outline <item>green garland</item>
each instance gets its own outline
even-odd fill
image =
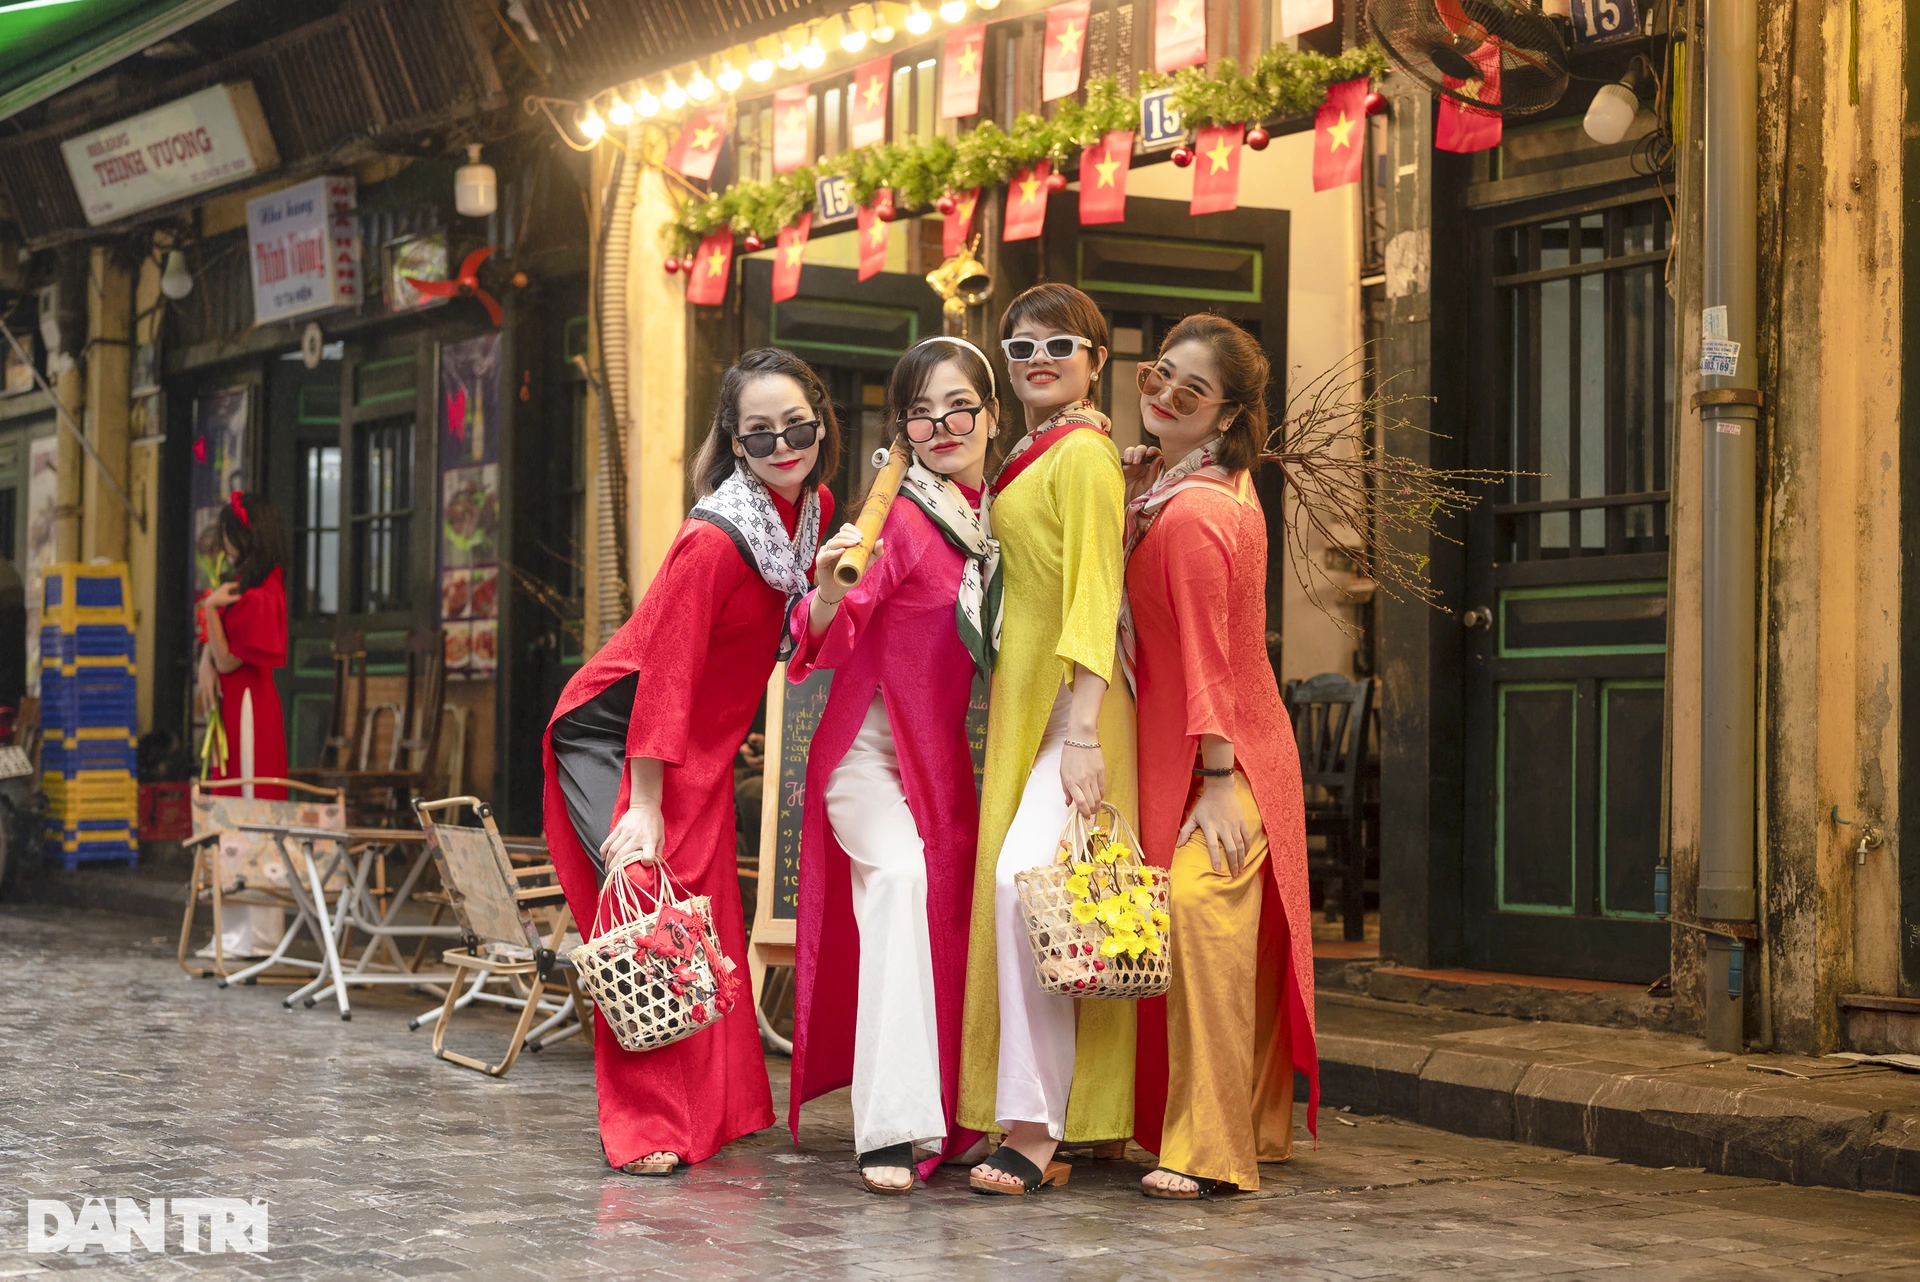
[[[823,175],[844,174],[852,201],[864,205],[879,188],[891,188],[896,208],[905,211],[930,206],[944,193],[1003,183],[1018,169],[1048,158],[1056,170],[1111,131],[1138,129],[1139,100],[1122,93],[1113,77],[1089,80],[1084,100],[1065,99],[1051,119],[1023,112],[1008,131],[987,120],[957,139],[937,137],[868,145],[765,181],[741,181],[710,197],[688,201],[661,232],[669,254],[689,254],[702,238],[724,227],[770,242],[814,205],[816,181]],[[1299,116],[1317,108],[1330,85],[1381,73],[1387,64],[1378,46],[1368,44],[1332,57],[1275,46],[1257,57],[1244,76],[1233,59],[1220,59],[1213,68],[1189,67],[1170,76],[1142,73],[1141,92],[1172,84],[1170,104],[1190,129],[1217,123],[1258,122]]]

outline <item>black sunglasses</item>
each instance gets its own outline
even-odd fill
[[[769,457],[776,451],[778,440],[784,440],[791,450],[803,450],[813,445],[818,438],[822,427],[821,422],[816,419],[790,425],[781,432],[764,431],[738,434],[736,438],[749,456],[756,459]]]
[[[921,415],[908,416],[904,421],[904,429],[909,440],[916,443],[924,443],[933,439],[937,430],[943,426],[949,436],[958,437],[969,435],[974,431],[982,406],[974,405],[956,408],[936,417]]]

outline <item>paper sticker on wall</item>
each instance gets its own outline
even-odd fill
[[[1741,343],[1723,338],[1702,337],[1699,373],[1703,376],[1733,377],[1736,373]]]

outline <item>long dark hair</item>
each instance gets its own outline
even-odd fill
[[[236,492],[219,514],[220,535],[239,553],[234,567],[237,584],[242,591],[257,587],[267,579],[273,570],[283,566],[287,559],[287,545],[283,527],[275,508],[262,495]]]
[[[1267,387],[1270,375],[1270,361],[1258,342],[1244,329],[1228,319],[1209,313],[1189,315],[1173,326],[1163,338],[1156,361],[1179,343],[1192,341],[1205,346],[1215,359],[1221,383],[1217,393],[1237,410],[1215,451],[1218,464],[1232,471],[1252,468],[1268,435]]]
[[[985,409],[993,412],[997,421],[999,409],[992,373],[982,356],[969,346],[945,341],[926,340],[912,348],[897,362],[890,375],[886,390],[884,416],[892,440],[901,437],[907,411],[924,392],[935,370],[948,361],[956,364]],[[985,466],[991,469],[1001,451],[1002,439],[996,438],[989,441]]]
[[[809,406],[821,424],[818,456],[802,485],[812,487],[838,470],[841,442],[840,427],[825,382],[809,364],[786,350],[768,347],[748,351],[723,375],[711,428],[692,465],[696,499],[711,495],[741,464],[731,448],[740,428],[739,399],[746,386],[763,376],[784,375],[798,383]]]

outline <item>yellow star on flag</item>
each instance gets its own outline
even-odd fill
[[[729,256],[726,251],[716,249],[710,253],[707,259],[708,273],[711,277],[722,275],[725,270]]]
[[[1106,187],[1114,185],[1114,173],[1119,166],[1119,162],[1111,157],[1110,151],[1103,151],[1101,160],[1095,163],[1094,167],[1098,174],[1097,187]]]
[[[872,246],[878,246],[885,243],[887,235],[887,224],[876,219],[871,225],[869,231],[869,240]]]
[[[957,216],[963,219],[971,218],[977,203],[977,198],[970,196],[960,202],[956,211]]]
[[[1176,31],[1186,28],[1192,24],[1198,0],[1181,0],[1175,6],[1172,13]]]
[[[804,109],[796,105],[787,114],[783,128],[792,131],[804,130],[806,122]]]
[[[702,126],[695,129],[691,146],[693,150],[703,151],[710,150],[719,131],[709,126]]]
[[[1338,121],[1328,126],[1327,131],[1331,139],[1330,150],[1351,146],[1351,133],[1356,122],[1348,120],[1343,110]]]
[[[1076,51],[1082,33],[1070,18],[1065,27],[1056,38],[1060,45],[1060,59],[1063,63],[1072,59]]]
[[[964,44],[956,57],[956,69],[961,77],[972,77],[976,71],[978,48],[971,44]]]
[[[1029,176],[1018,183],[1022,191],[1021,204],[1034,202],[1038,188],[1041,186],[1041,180],[1031,176],[1031,170]]]
[[[785,256],[785,266],[790,267],[798,266],[801,262],[804,251],[804,242],[796,238],[781,248]]]
[[[1223,139],[1216,143],[1215,147],[1205,153],[1211,163],[1209,174],[1218,173],[1229,168],[1233,152],[1233,148]]]
[[[866,106],[870,109],[877,106],[884,89],[884,82],[877,74],[869,83],[863,93]]]

